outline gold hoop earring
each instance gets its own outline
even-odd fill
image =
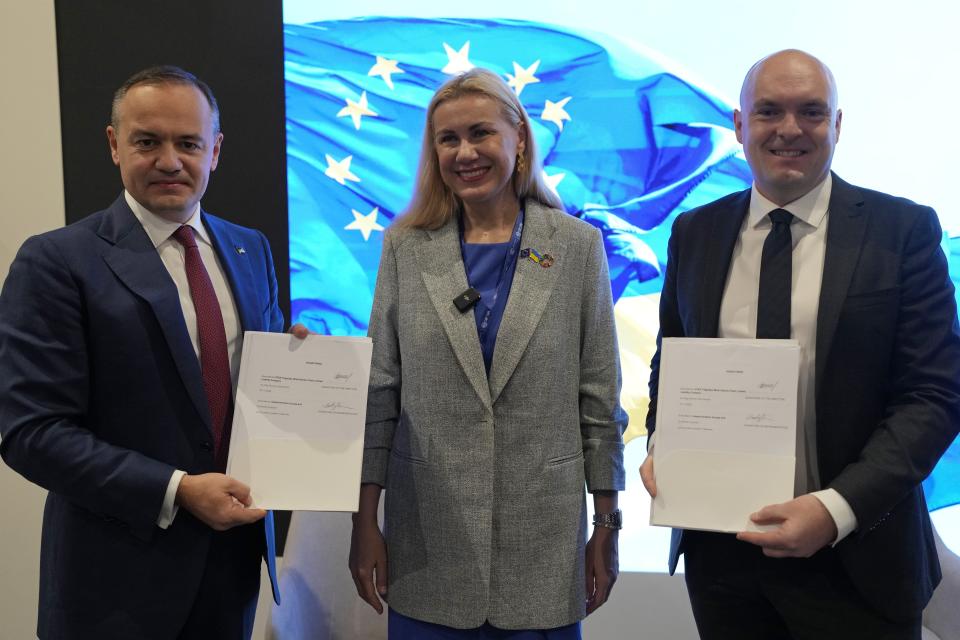
[[[516,173],[520,175],[524,174],[526,170],[526,163],[524,155],[522,153],[518,153],[515,166]]]

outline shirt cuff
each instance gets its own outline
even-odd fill
[[[837,538],[831,543],[833,547],[855,530],[858,525],[857,518],[849,504],[835,489],[830,488],[814,492],[810,494],[818,499],[827,510],[834,522],[837,529]]]
[[[175,503],[176,494],[181,480],[186,473],[180,470],[175,470],[170,478],[160,513],[156,525],[162,529],[167,529],[172,523],[178,511],[178,507]]]
[[[648,436],[647,445],[647,454],[652,455],[656,440],[657,436],[656,430],[654,433]]]

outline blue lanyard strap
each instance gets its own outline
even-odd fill
[[[482,299],[477,303],[484,306],[485,310],[478,327],[479,338],[482,343],[485,338],[491,314],[496,305],[504,283],[506,279],[507,271],[510,265],[515,263],[514,257],[518,254],[524,221],[524,208],[521,207],[514,225],[510,246],[504,258],[500,273],[492,299],[488,303]],[[461,224],[460,239],[462,256],[464,253],[465,241]]]

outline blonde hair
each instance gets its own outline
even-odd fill
[[[447,186],[441,178],[437,153],[434,148],[433,114],[441,103],[468,95],[483,95],[498,103],[503,116],[517,128],[523,128],[526,133],[526,143],[514,170],[513,185],[518,200],[532,199],[546,206],[562,209],[561,200],[545,185],[528,115],[512,89],[497,75],[487,69],[475,68],[445,82],[433,96],[426,110],[426,119],[414,194],[409,206],[396,224],[409,228],[437,229],[445,225],[462,207],[462,202]]]

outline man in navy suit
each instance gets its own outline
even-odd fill
[[[272,517],[251,505],[249,487],[223,474],[243,330],[280,331],[283,325],[272,258],[265,236],[203,212],[199,203],[219,159],[222,141],[217,103],[207,84],[177,67],[154,67],[132,76],[116,93],[107,137],[125,189],[110,207],[69,226],[26,240],[10,269],[0,299],[0,453],[12,468],[49,491],[43,521],[38,634],[41,639],[250,638],[259,589],[261,556],[266,558],[275,587]]]
[[[661,337],[794,338],[801,346],[796,487],[794,500],[762,508],[750,518],[775,529],[734,535],[674,530],[669,567],[675,569],[679,553],[684,553],[687,586],[699,632],[704,639],[920,639],[920,616],[941,576],[921,483],[956,435],[960,424],[960,351],[954,291],[940,245],[942,233],[934,211],[906,200],[850,185],[829,170],[842,125],[834,77],[818,59],[791,49],[760,60],[747,74],[733,123],[755,178],[753,187],[679,216],[673,227],[660,309]],[[782,335],[764,334],[771,315],[760,309],[765,296],[761,263],[767,264],[767,239],[775,225],[787,231],[785,297],[767,293],[768,299],[781,298]],[[649,432],[655,434],[659,349],[652,362]],[[657,494],[652,455],[640,469],[647,491]]]

